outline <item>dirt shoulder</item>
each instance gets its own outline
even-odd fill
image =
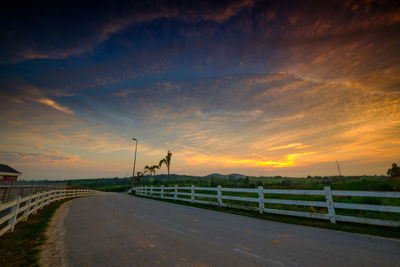
[[[47,240],[41,248],[41,254],[40,252],[39,262],[40,266],[66,266],[64,258],[64,238],[65,234],[64,219],[68,213],[70,205],[72,204],[74,200],[72,200],[65,203],[59,208],[56,211],[54,215],[51,220],[46,233]]]

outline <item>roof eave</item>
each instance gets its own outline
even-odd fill
[[[0,175],[3,176],[21,176],[22,174],[23,173],[17,172],[18,173],[14,172],[0,172]]]

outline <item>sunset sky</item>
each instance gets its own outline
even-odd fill
[[[22,172],[24,179],[51,179],[128,176],[132,174],[134,137],[138,139],[137,171],[146,165],[157,164],[169,149],[172,153],[171,173],[196,175],[239,173],[247,175],[281,176],[337,175],[336,160],[339,160],[343,175],[384,174],[393,162],[400,163],[400,1],[256,1],[157,1],[151,0],[128,4],[115,1],[86,2],[82,1],[11,1],[0,8],[1,34],[0,55],[0,163],[7,164]]]

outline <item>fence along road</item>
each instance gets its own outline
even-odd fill
[[[48,205],[53,202],[61,200],[66,198],[84,196],[96,194],[98,192],[91,190],[60,189],[62,190],[53,190],[40,192],[24,197],[20,195],[16,195],[14,200],[3,203],[0,204],[0,237],[9,231],[13,232],[15,225],[22,221],[28,220],[29,215],[33,213],[34,215],[40,209]]]
[[[362,191],[332,191],[328,185],[322,190],[264,189],[261,185],[257,189],[251,188],[222,188],[221,186],[215,187],[196,187],[193,185],[190,187],[180,187],[176,186],[170,187],[159,186],[161,187],[146,186],[134,188],[135,192],[139,195],[197,203],[222,207],[231,207],[241,209],[258,211],[260,214],[267,213],[330,220],[331,223],[338,221],[359,223],[383,226],[396,227],[400,227],[400,221],[378,219],[372,218],[340,215],[336,214],[335,209],[348,209],[396,213],[400,213],[400,206],[361,204],[346,203],[334,202],[333,196],[389,198],[400,198],[400,192],[384,192]],[[327,209],[327,213],[323,213],[296,211],[288,209],[265,208],[265,203],[300,206],[322,207]],[[265,194],[275,195],[310,196],[324,196],[326,201],[315,201],[265,198]],[[226,195],[222,194],[225,192],[238,193],[257,194],[257,197],[249,197]],[[229,200],[238,201],[242,203],[258,203],[258,207],[247,205],[240,205],[229,203],[225,203],[224,200]],[[200,193],[204,191],[208,193]]]
[[[125,194],[112,193],[86,198],[80,198],[73,201],[64,220],[65,233],[64,238],[65,258],[66,266],[241,266],[400,266],[400,242],[396,240],[282,223],[241,216],[130,196]]]

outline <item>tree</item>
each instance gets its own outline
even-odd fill
[[[168,186],[170,183],[170,166],[171,162],[172,154],[169,150],[166,156],[166,157],[161,160],[160,160],[159,164],[159,168],[161,168],[163,164],[165,164],[167,168],[168,176]]]
[[[213,187],[215,186],[215,181],[214,177],[211,177],[211,179],[210,186]]]
[[[136,184],[139,185],[142,178],[143,178],[144,174],[143,172],[137,172],[136,180]]]
[[[388,169],[387,174],[388,175],[391,177],[400,177],[400,167],[395,163],[393,163],[392,166],[392,168]]]
[[[159,166],[158,165],[155,165],[151,166],[145,166],[144,168],[145,172],[147,171],[149,173],[150,177],[150,184],[151,182],[152,176],[155,175],[156,171],[156,169],[159,169]]]

